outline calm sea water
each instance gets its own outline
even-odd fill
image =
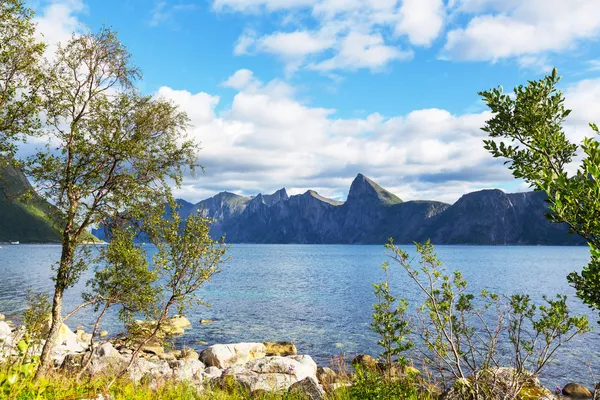
[[[381,263],[387,259],[383,246],[319,245],[234,245],[230,250],[230,259],[219,274],[200,292],[202,299],[212,304],[211,308],[198,307],[186,313],[194,326],[179,340],[201,351],[201,342],[218,343],[289,340],[295,343],[301,353],[312,355],[320,364],[327,364],[330,357],[342,353],[350,355],[361,352],[377,354],[376,337],[369,330],[373,298],[371,283],[382,280]],[[586,247],[512,247],[438,246],[436,252],[447,268],[461,270],[474,293],[484,289],[499,293],[527,293],[539,300],[544,295],[569,294],[571,311],[589,315],[593,326],[597,326],[595,315],[578,301],[566,281],[566,275],[586,264],[588,256]],[[52,265],[59,259],[60,247],[51,245],[4,245],[0,250],[0,314],[13,315],[22,312],[28,287],[38,290],[51,290]],[[600,375],[600,337],[596,331],[578,340],[560,353],[560,361],[552,364],[545,374],[544,381],[549,385],[561,385],[568,380],[591,381],[588,364]],[[406,298],[415,307],[420,296],[399,267],[391,269],[393,289],[398,296]],[[86,279],[85,275],[80,283],[66,294],[65,311],[78,303]],[[93,323],[93,314],[84,311],[69,322],[70,327]],[[113,314],[106,318],[105,326],[112,334],[122,328]],[[200,325],[199,319],[214,319],[215,323]],[[411,247],[407,246],[409,252],[414,253]]]

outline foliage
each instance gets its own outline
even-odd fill
[[[33,134],[39,127],[38,113],[39,109],[39,99],[36,91],[42,77],[39,70],[39,62],[46,46],[36,41],[35,36],[35,25],[33,21],[33,11],[25,6],[23,0],[3,0],[0,4],[0,65],[0,157],[0,164],[11,158],[15,151],[14,139],[21,138],[26,134]]]
[[[364,400],[383,400],[394,399],[411,400],[432,399],[435,397],[420,389],[415,380],[409,376],[403,377],[393,380],[389,380],[384,376],[382,372],[375,368],[371,369],[355,366],[356,371],[354,375],[353,385],[349,388],[349,396],[351,399]]]
[[[410,324],[406,316],[406,312],[408,304],[404,299],[399,300],[391,294],[389,283],[389,263],[385,263],[381,266],[385,274],[385,280],[377,284],[373,284],[375,294],[377,301],[373,306],[374,312],[372,318],[371,329],[380,336],[378,343],[382,348],[382,352],[380,356],[384,363],[385,368],[389,373],[388,377],[391,378],[391,373],[394,363],[398,363],[403,366],[407,364],[407,360],[402,354],[411,349],[415,344],[407,338],[411,331]]]
[[[64,219],[61,257],[56,270],[51,329],[42,353],[40,375],[50,363],[50,352],[62,321],[62,299],[64,291],[74,285],[89,263],[89,253],[82,244],[87,229],[123,210],[135,216],[144,214],[154,208],[162,208],[173,184],[180,185],[183,167],[194,168],[197,146],[185,136],[187,117],[172,104],[164,100],[140,95],[132,86],[141,73],[131,62],[131,56],[112,31],[103,27],[99,32],[73,36],[67,44],[59,47],[41,88],[43,110],[46,120],[46,135],[49,141],[47,148],[29,159],[27,163],[27,173],[35,179],[44,195],[50,199]]]
[[[558,349],[576,336],[589,331],[587,317],[570,315],[565,296],[558,296],[554,299],[544,297],[545,305],[535,306],[528,295],[515,294],[507,298],[485,291],[477,296],[469,292],[467,282],[457,270],[452,274],[446,273],[430,242],[415,245],[420,258],[420,268],[412,267],[408,253],[391,243],[387,245],[393,259],[402,266],[425,297],[425,301],[416,314],[419,322],[418,332],[424,345],[416,348],[422,364],[435,371],[446,382],[453,380],[473,383],[469,386],[472,396],[476,399],[485,398],[489,388],[489,372],[500,367],[511,367],[515,370],[514,380],[506,390],[514,395],[520,391],[531,375],[535,376],[554,358]]]
[[[131,335],[139,337],[139,344],[133,353],[129,363],[122,373],[132,366],[143,346],[158,336],[172,309],[176,308],[179,314],[183,314],[187,308],[197,305],[208,305],[199,298],[198,290],[218,272],[227,250],[223,242],[219,242],[212,239],[209,233],[211,220],[196,213],[191,215],[183,222],[173,199],[170,199],[171,214],[168,219],[158,213],[149,213],[143,220],[144,229],[153,244],[158,248],[152,259],[153,263],[153,273],[156,274],[159,285],[159,291],[154,302],[148,304],[145,309],[146,315],[151,321],[151,329],[146,329],[147,325],[132,324],[128,327]]]
[[[99,248],[97,261],[101,266],[96,270],[93,278],[87,284],[90,291],[84,295],[85,301],[93,302],[96,313],[101,307],[105,310],[115,305],[119,306],[119,319],[126,324],[130,324],[132,320],[138,313],[147,312],[148,305],[155,303],[158,292],[157,288],[153,286],[157,279],[157,274],[149,269],[147,254],[141,246],[134,244],[135,232],[131,226],[111,230],[111,240],[108,245]]]
[[[579,147],[567,140],[562,125],[572,110],[564,108],[565,96],[555,87],[561,81],[555,68],[551,74],[537,81],[530,81],[527,86],[520,85],[514,88],[512,95],[505,94],[502,87],[479,93],[494,115],[482,129],[489,134],[490,139],[484,141],[484,146],[495,158],[505,158],[514,176],[523,179],[536,190],[545,191],[548,197],[550,221],[568,224],[571,231],[586,239],[590,247],[591,260],[581,273],[573,272],[567,278],[575,288],[578,296],[591,308],[600,311],[600,221],[598,217],[600,209],[600,144],[595,138],[585,137],[580,147],[583,158],[576,173],[570,176],[566,167],[574,160]],[[592,132],[599,133],[598,126],[591,124]]]

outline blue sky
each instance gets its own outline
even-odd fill
[[[71,32],[108,25],[116,30],[145,76],[138,86],[143,92],[167,97],[180,104],[191,117],[190,135],[204,145],[199,157],[207,173],[187,179],[177,194],[193,202],[227,189],[242,194],[266,193],[285,186],[291,194],[314,188],[324,195],[343,199],[354,176],[360,171],[406,200],[427,198],[453,202],[465,192],[494,186],[513,191],[525,189],[480,148],[484,134],[479,130],[488,115],[476,92],[499,85],[510,87],[541,76],[553,66],[559,67],[570,106],[576,108],[565,129],[575,142],[590,133],[586,128],[587,121],[600,121],[600,4],[599,0],[303,0],[66,0],[30,2],[37,12],[40,32],[49,43],[67,40]]]

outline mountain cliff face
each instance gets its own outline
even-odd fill
[[[507,194],[499,190],[485,190],[465,195],[452,205],[434,201],[411,201],[405,202],[360,173],[351,184],[346,203],[328,199],[311,190],[299,195],[288,196],[284,188],[271,195],[258,195],[252,199],[225,192],[201,202],[193,208],[216,220],[211,232],[215,237],[226,236],[226,241],[232,243],[349,243],[382,244],[392,236],[396,243],[409,243],[431,239],[434,244],[487,244],[491,245],[512,244],[543,244],[570,245],[584,243],[579,237],[569,234],[566,226],[548,222],[545,217],[546,209],[545,194],[537,192]]]
[[[56,208],[34,192],[26,176],[19,170],[9,166],[0,169],[0,242],[16,241],[33,243],[38,242],[61,242],[61,228]],[[31,197],[27,200],[20,199],[21,195],[27,191],[31,192]]]
[[[495,245],[515,244],[530,245],[576,245],[585,243],[579,236],[569,234],[565,225],[551,223],[544,217],[547,210],[545,193],[535,192],[508,194],[498,190],[484,190],[464,195],[453,205],[435,201],[404,201],[360,173],[352,182],[346,202],[328,199],[311,190],[299,195],[289,196],[284,188],[272,194],[259,194],[254,197],[246,197],[227,192],[223,192],[194,205],[181,199],[177,199],[180,214],[185,218],[192,213],[200,213],[215,220],[210,233],[215,238],[225,237],[228,243],[256,243],[383,244],[391,237],[398,243],[406,244],[431,239],[434,244],[462,244]],[[106,238],[103,232],[93,231],[99,238]]]

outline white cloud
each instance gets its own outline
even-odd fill
[[[443,26],[445,14],[444,4],[442,0],[404,0],[399,12],[400,19],[395,29],[396,34],[401,35],[407,35],[412,44],[428,46],[433,40],[437,38]]]
[[[58,43],[62,43],[67,41],[71,38],[72,34],[80,31],[86,26],[78,19],[78,15],[86,11],[86,7],[82,0],[55,0],[48,3],[45,7],[38,11],[37,16],[33,19],[37,26],[36,32],[42,40],[50,45],[47,51],[49,54],[53,54]]]
[[[193,127],[190,133],[204,145],[198,161],[206,167],[206,173],[196,178],[186,177],[184,188],[176,194],[192,201],[198,201],[225,190],[247,195],[272,192],[284,186],[292,193],[300,193],[310,188],[316,189],[324,195],[344,198],[354,176],[361,171],[406,200],[425,199],[453,202],[466,192],[492,187],[519,187],[502,162],[494,159],[483,149],[482,141],[487,135],[480,129],[491,115],[488,111],[455,115],[446,110],[433,108],[416,110],[404,115],[385,116],[375,112],[363,118],[340,118],[334,110],[315,106],[299,101],[292,86],[278,80],[262,83],[248,70],[239,70],[227,80],[238,91],[230,104],[221,104],[222,112],[215,114],[218,97],[205,93],[192,94],[184,90],[160,89],[160,94],[180,104],[190,115]],[[565,88],[567,106],[574,109],[565,126],[569,140],[579,143],[582,137],[592,135],[588,122],[600,122],[600,79],[582,81]]]
[[[386,45],[383,38],[377,34],[371,35],[352,32],[342,39],[337,53],[333,58],[308,66],[312,69],[326,71],[341,69],[353,70],[363,68],[368,68],[372,70],[378,70],[393,60],[404,60],[412,58],[412,51],[401,51],[395,47]]]
[[[254,80],[253,72],[247,69],[240,69],[231,76],[222,84],[223,86],[239,90],[243,90],[251,84]]]
[[[468,13],[472,17],[465,27],[459,27],[448,32],[444,51],[447,58],[464,60],[485,61],[536,56],[575,48],[580,41],[594,39],[600,37],[600,1],[596,0],[530,0],[526,1],[516,0],[462,0],[457,6],[457,13]]]
[[[276,55],[284,61],[288,70],[294,70],[304,67],[316,68],[323,70],[368,68],[372,70],[381,69],[392,61],[407,59],[413,52],[401,49],[401,44],[404,40],[414,46],[429,46],[440,34],[444,26],[445,10],[443,0],[244,0],[213,0],[213,8],[218,11],[226,11],[246,13],[255,16],[261,13],[278,12],[282,22],[280,27],[286,27],[290,20],[299,21],[300,27],[293,30],[276,30],[260,35],[253,31],[247,31],[239,37],[234,47],[234,55],[264,53]],[[293,18],[298,13],[307,17],[299,19]],[[348,47],[354,44],[361,47],[355,50]]]
[[[183,3],[171,5],[166,1],[160,0],[155,3],[154,7],[151,12],[149,23],[150,26],[157,26],[165,23],[169,23],[173,24],[175,14],[184,12],[188,12],[192,11],[196,9],[196,5],[191,3]]]

